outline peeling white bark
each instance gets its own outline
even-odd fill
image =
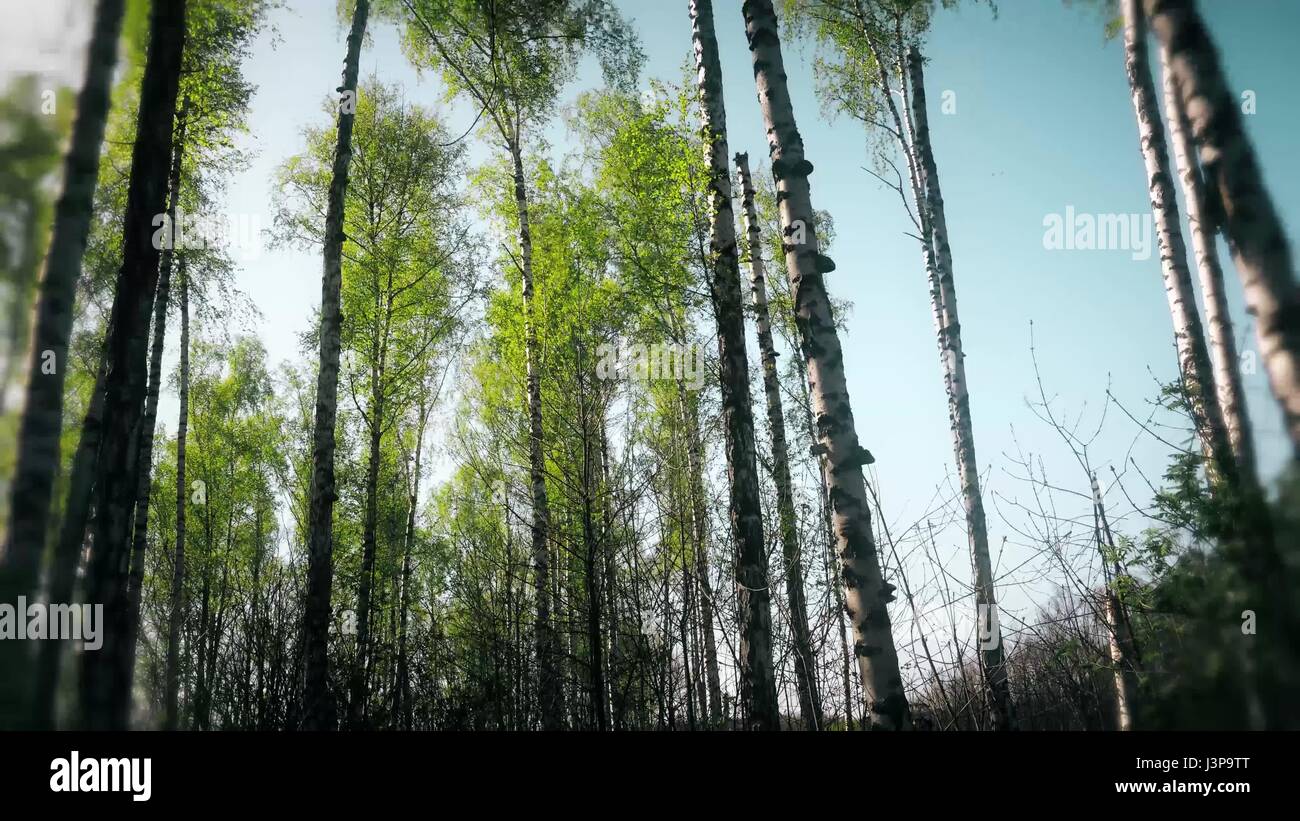
[[[830,500],[848,615],[852,623],[865,700],[864,722],[875,729],[901,730],[910,728],[909,709],[901,678],[888,608],[895,588],[883,579],[876,549],[862,470],[868,454],[858,441],[846,383],[842,351],[823,277],[835,267],[832,261],[820,252],[809,184],[812,164],[806,160],[787,85],[775,13],[771,0],[746,0],[742,7],[778,195],[787,269],[802,348],[808,363],[808,379],[818,434],[817,450],[825,454]]]

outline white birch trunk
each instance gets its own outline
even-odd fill
[[[1273,201],[1266,188],[1253,146],[1245,132],[1237,100],[1229,91],[1216,49],[1191,0],[1144,0],[1153,32],[1169,49],[1168,64],[1175,88],[1183,103],[1199,153],[1209,202],[1214,203],[1214,221],[1225,231],[1240,278],[1248,311],[1256,318],[1256,342],[1275,397],[1282,408],[1295,459],[1300,459],[1300,292],[1290,248]]]
[[[1145,166],[1160,251],[1162,273],[1173,324],[1182,385],[1213,484],[1236,489],[1236,472],[1210,366],[1208,351],[1187,264],[1163,127],[1160,119],[1148,56],[1145,21],[1137,0],[1122,0],[1125,28],[1125,65],[1137,120],[1140,146]]]
[[[786,587],[794,646],[796,679],[802,718],[807,729],[819,731],[822,727],[821,703],[816,673],[816,658],[813,651],[808,620],[802,558],[795,512],[786,437],[785,419],[781,403],[776,354],[770,322],[760,233],[754,201],[755,194],[746,153],[738,153],[735,158],[744,209],[742,215],[747,236],[746,250],[750,274],[751,296],[763,370],[763,379],[769,426],[772,440],[773,479],[776,486],[780,532],[786,569]]]
[[[912,107],[912,144],[920,174],[924,200],[917,200],[917,210],[926,214],[923,231],[928,228],[934,254],[927,254],[928,261],[937,263],[937,271],[931,266],[931,298],[949,408],[951,432],[967,525],[969,547],[974,573],[977,615],[982,627],[981,665],[997,729],[1012,729],[1015,725],[997,607],[995,585],[988,542],[986,517],[983,507],[957,303],[944,205],[933,152],[930,144],[922,59],[915,47],[907,55]]]
[[[779,730],[780,718],[772,659],[769,575],[760,504],[739,267],[732,199],[722,79],[711,0],[690,0],[694,48],[703,131],[710,168],[710,292],[717,324],[721,377],[722,412],[730,488],[730,517],[737,544],[736,578],[740,626],[741,706],[751,729]]]
[[[1205,220],[1205,189],[1185,108],[1172,77],[1168,46],[1162,46],[1160,52],[1166,113],[1175,164],[1182,185],[1193,249],[1202,293],[1213,377],[1231,448],[1243,482],[1256,483],[1256,465],[1249,418],[1240,373],[1238,352],[1233,332],[1219,259],[1214,226]]]
[[[881,575],[861,466],[871,457],[858,441],[846,383],[843,354],[823,276],[834,269],[832,260],[820,253],[808,178],[813,169],[805,157],[787,85],[775,13],[771,0],[746,0],[742,7],[778,195],[787,270],[802,347],[808,362],[808,377],[819,441],[815,449],[826,456],[828,482],[848,615],[852,623],[865,701],[864,724],[878,729],[901,730],[910,728],[909,709],[900,673],[888,608],[894,589]]]

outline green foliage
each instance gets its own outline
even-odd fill
[[[607,82],[616,88],[632,88],[644,58],[634,35],[608,0],[507,0],[486,4],[473,0],[387,0],[377,5],[376,13],[397,18],[405,27],[404,47],[415,64],[437,67],[450,94],[469,96],[497,128],[499,136],[507,142],[517,141],[525,124],[536,125],[548,117],[560,88],[574,76],[582,54],[592,52],[598,57]]]

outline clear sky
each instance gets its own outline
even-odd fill
[[[1094,425],[1107,389],[1141,416],[1160,382],[1174,379],[1176,364],[1157,251],[1138,261],[1128,250],[1049,250],[1044,247],[1044,219],[1051,214],[1151,214],[1134,115],[1125,78],[1121,41],[1105,43],[1097,12],[1051,0],[1001,0],[996,20],[985,5],[938,13],[926,49],[931,128],[947,209],[979,461],[989,478],[985,490],[992,544],[1019,539],[1007,523],[1024,524],[1012,502],[1029,494],[1006,455],[1020,448],[1041,455],[1054,483],[1086,493],[1086,480],[1055,436],[1025,405],[1036,390],[1029,353],[1031,319],[1046,388],[1072,416],[1084,410]],[[924,514],[938,484],[954,472],[946,405],[921,257],[896,195],[861,168],[869,163],[865,133],[855,121],[825,119],[815,98],[809,48],[786,42],[786,59],[798,121],[813,164],[813,203],[835,217],[837,270],[827,278],[832,295],[854,303],[844,340],[851,395],[862,442],[873,451],[891,527],[901,531]],[[263,37],[245,71],[258,90],[248,117],[252,132],[244,143],[258,154],[231,182],[228,208],[269,225],[274,168],[302,147],[301,127],[328,122],[321,104],[339,83],[345,36],[332,0],[292,0],[272,19],[279,43]],[[1254,91],[1257,112],[1245,119],[1293,244],[1300,204],[1300,91],[1293,38],[1300,25],[1300,4],[1286,0],[1204,0],[1200,5],[1223,56],[1233,89]],[[274,361],[299,358],[299,335],[309,327],[321,293],[319,254],[267,250],[242,266],[237,282],[264,314],[256,329]],[[738,0],[716,0],[715,7],[724,76],[731,150],[767,157]],[[645,74],[676,81],[692,45],[687,2],[620,0],[639,31],[648,57]],[[403,83],[410,101],[439,106],[440,86],[430,74],[422,78],[405,62],[392,27],[373,26],[363,52],[361,73]],[[1286,440],[1262,367],[1244,375],[1262,468],[1271,477],[1286,462]],[[1138,429],[1113,409],[1092,456],[1104,479],[1125,461]],[[1252,328],[1242,310],[1234,269],[1224,255],[1239,344],[1249,358],[1256,349]],[[1167,448],[1140,436],[1131,454],[1153,480],[1165,466]],[[944,550],[961,578],[968,566],[960,533],[949,533]],[[600,83],[589,65],[561,99]],[[1025,555],[1012,545],[997,562],[1004,573]],[[567,149],[563,128],[549,130],[553,157]],[[166,399],[159,420],[174,429],[175,402]],[[955,93],[955,114],[937,110],[946,90]],[[1106,496],[1118,516],[1127,505],[1117,490]],[[470,112],[456,107],[450,121],[464,129]],[[1150,494],[1135,476],[1130,489],[1144,502]],[[1024,605],[1010,588],[1004,595],[1008,606]],[[470,158],[484,160],[486,150],[476,143]]]

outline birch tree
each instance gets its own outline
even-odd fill
[[[166,337],[167,318],[171,303],[171,284],[176,255],[173,243],[168,243],[162,251],[156,293],[154,299],[153,335],[149,363],[149,377],[139,438],[139,452],[137,457],[140,467],[132,530],[131,560],[127,580],[128,612],[126,622],[128,649],[126,663],[134,667],[135,649],[138,636],[139,616],[144,576],[150,497],[153,485],[152,469],[155,426],[159,399],[161,394],[162,362]],[[186,99],[177,115],[168,186],[168,226],[174,226],[180,194],[182,168],[185,149],[186,123],[189,105]]]
[[[828,483],[848,614],[852,623],[866,706],[864,723],[875,729],[900,730],[909,728],[909,710],[900,672],[888,609],[895,588],[882,577],[861,468],[873,459],[859,443],[847,390],[843,354],[825,285],[825,275],[834,270],[834,261],[819,252],[809,182],[813,167],[805,156],[788,89],[775,12],[771,0],[746,0],[742,9],[778,193],[787,271],[802,348],[808,360],[808,380],[818,432],[817,450],[825,455],[828,467]]]
[[[1300,457],[1300,286],[1297,282],[1292,253],[1249,137],[1245,131],[1237,99],[1230,92],[1220,58],[1202,18],[1190,0],[1144,0],[1143,9],[1155,34],[1168,50],[1168,63],[1172,81],[1188,117],[1206,185],[1207,224],[1222,229],[1228,239],[1249,311],[1255,318],[1257,344],[1275,396],[1283,412],[1296,459]]]
[[[187,504],[190,492],[186,479],[186,454],[189,416],[190,340],[190,320],[189,283],[182,258],[179,282],[180,348],[176,450],[175,545],[170,586],[169,615],[167,636],[165,678],[164,730],[176,730],[179,725],[179,696],[181,621],[185,608],[185,582],[187,523]]]
[[[352,134],[355,117],[360,53],[367,23],[370,0],[355,0],[339,98],[336,146],[332,168],[323,242],[324,267],[321,305],[319,367],[316,392],[312,471],[309,498],[307,589],[304,616],[304,659],[303,724],[306,729],[335,730],[338,717],[329,687],[328,639],[333,581],[333,510],[337,495],[335,480],[335,433],[341,341],[341,285],[344,242],[344,211],[352,153]]]
[[[1215,226],[1208,224],[1204,210],[1206,206],[1206,190],[1185,107],[1175,85],[1170,65],[1168,46],[1160,49],[1165,108],[1174,160],[1183,191],[1194,256],[1205,309],[1205,320],[1213,378],[1230,445],[1243,482],[1257,484],[1256,464],[1250,420],[1241,379],[1239,356],[1229,312],[1222,270],[1219,261]]]
[[[1173,185],[1163,125],[1161,121],[1149,63],[1145,19],[1139,7],[1140,0],[1123,0],[1125,64],[1138,125],[1139,138],[1161,253],[1161,266],[1174,329],[1182,385],[1213,481],[1231,488],[1237,485],[1237,473],[1216,391],[1203,329],[1194,295]]]
[[[754,729],[779,730],[780,720],[772,663],[769,576],[759,500],[752,413],[729,162],[721,69],[710,0],[692,0],[690,8],[705,152],[709,159],[710,290],[717,327],[723,416],[730,487],[730,520],[737,542],[737,589],[741,638],[741,699],[743,712]],[[813,720],[811,694],[803,699],[806,720]],[[807,670],[801,675],[801,693],[807,689]]]
[[[944,204],[929,133],[922,60],[919,50],[913,46],[907,53],[912,109],[912,132],[924,204],[917,207],[928,214],[922,225],[923,236],[930,233],[938,275],[931,278],[931,297],[944,372],[952,434],[974,571],[977,617],[988,640],[982,643],[981,663],[999,729],[1011,729],[1015,726],[996,600],[996,591],[981,491],[963,349]]]
[[[1015,725],[998,614],[996,591],[970,406],[970,397],[945,208],[929,129],[922,56],[916,42],[930,24],[934,3],[929,0],[909,0],[899,3],[829,0],[810,4],[787,3],[799,26],[809,26],[817,42],[831,46],[830,52],[816,61],[820,95],[834,111],[852,116],[872,130],[884,134],[897,149],[906,170],[906,184],[893,159],[884,154],[880,159],[896,173],[893,179],[871,172],[899,195],[920,241],[949,413],[949,420],[974,580],[976,616],[986,636],[979,658],[996,726],[1007,730]]]
[[[1106,583],[1104,591],[1102,612],[1108,635],[1108,646],[1114,680],[1117,726],[1122,731],[1131,731],[1135,728],[1138,693],[1138,662],[1129,614],[1119,594],[1123,574],[1116,557],[1116,549],[1099,483],[1094,472],[1090,477],[1093,500],[1094,537],[1101,552]]]
[[[784,413],[781,402],[777,359],[768,307],[766,278],[762,252],[762,243],[755,201],[755,193],[747,153],[738,153],[735,158],[738,179],[741,187],[746,241],[744,252],[749,268],[752,303],[763,371],[763,381],[772,448],[773,479],[776,485],[779,525],[785,565],[786,585],[795,655],[795,668],[802,716],[806,729],[821,730],[823,723],[815,660],[808,621],[802,551],[798,536]]]
[[[158,278],[160,249],[153,245],[152,217],[165,211],[173,129],[186,33],[186,0],[161,0],[152,7],[148,59],[143,79],[123,231],[124,259],[119,273],[109,326],[102,446],[94,481],[96,517],[94,545],[87,581],[87,600],[104,604],[104,642],[100,652],[83,654],[82,709],[88,728],[125,728],[128,717],[132,671],[129,658],[127,582],[132,517],[141,469],[138,459],[146,379],[149,320]]]

